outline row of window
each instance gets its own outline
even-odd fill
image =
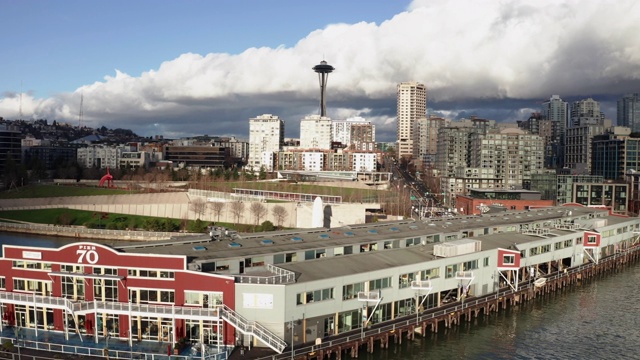
[[[398,285],[400,289],[410,287],[413,280],[429,280],[440,276],[440,268],[432,268],[425,270],[402,274],[399,276]],[[311,302],[333,299],[334,289],[332,288],[298,293],[296,303],[299,305]],[[344,285],[342,291],[343,295],[342,299],[347,300],[357,298],[359,292],[365,291],[365,282]],[[478,268],[478,260],[473,260],[461,264],[448,265],[446,268],[446,278],[452,278],[458,270],[463,269],[466,271],[473,270]],[[368,286],[369,291],[373,291],[392,287],[392,277],[387,277],[369,281]],[[484,258],[484,267],[489,266],[489,258]]]
[[[162,271],[152,270],[132,269],[128,269],[128,276],[134,277],[155,278],[159,278],[174,279],[176,274],[172,271]]]
[[[175,272],[170,271],[144,270],[140,269],[127,269],[128,276],[136,277],[155,278],[175,278]],[[18,269],[27,269],[51,271],[52,267],[51,263],[18,260],[14,260],[12,263],[12,267]],[[93,267],[92,273],[98,275],[117,275],[117,268]],[[84,274],[84,266],[78,265],[63,265],[59,268],[63,272],[77,273]]]
[[[13,261],[12,262],[12,267],[15,268],[22,269],[26,269],[43,270],[50,271],[51,269],[51,263],[39,262],[27,261],[19,260],[15,260]]]

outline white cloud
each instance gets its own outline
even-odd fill
[[[145,135],[153,135],[160,124],[168,132],[176,134],[235,134],[247,137],[248,118],[264,113],[277,114],[287,121],[288,136],[298,136],[297,122],[305,114],[317,112],[319,94],[317,78],[310,69],[324,57],[337,70],[329,76],[327,99],[329,115],[335,118],[362,116],[377,123],[378,131],[386,131],[390,137],[395,128],[393,121],[395,91],[397,82],[413,80],[424,82],[428,86],[430,103],[440,101],[453,102],[474,99],[542,99],[554,94],[565,96],[620,94],[640,89],[640,3],[629,1],[612,3],[606,0],[526,1],[485,1],[415,0],[407,10],[382,23],[333,24],[309,34],[292,47],[250,48],[239,54],[184,54],[136,77],[116,70],[114,75],[66,94],[44,99],[25,94],[22,98],[23,114],[39,118],[73,121],[78,118],[80,94],[84,96],[84,115],[87,122],[110,127],[126,127]],[[19,105],[17,95],[0,98],[0,117],[17,118]]]

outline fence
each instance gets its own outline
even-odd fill
[[[4,359],[21,360],[38,360],[61,359],[57,353],[89,356],[99,358],[107,358],[107,351],[109,359],[127,359],[150,360],[223,360],[227,359],[230,353],[230,349],[226,348],[220,352],[207,354],[206,351],[204,358],[200,353],[195,353],[191,355],[180,355],[152,354],[144,352],[100,348],[96,348],[36,341],[26,340],[21,339],[16,347],[17,352],[7,352],[0,351],[0,358]],[[51,353],[51,355],[42,355],[22,354],[22,349],[32,349]],[[15,344],[15,338],[0,337],[0,343],[11,342]]]
[[[48,235],[54,235],[70,237],[108,239],[133,240],[143,241],[162,240],[171,239],[171,237],[193,235],[186,233],[162,232],[139,231],[100,229],[91,229],[82,227],[49,225],[28,223],[16,223],[0,222],[0,231],[7,231],[33,233]]]

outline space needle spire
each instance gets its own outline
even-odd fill
[[[312,68],[318,74],[319,78],[320,90],[320,114],[322,117],[326,117],[326,106],[325,95],[326,87],[328,76],[334,69],[334,67],[328,64],[323,59],[320,63]]]

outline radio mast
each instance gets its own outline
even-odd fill
[[[79,110],[78,119],[78,127],[80,128],[82,127],[83,113],[83,93],[81,93],[81,97]]]

